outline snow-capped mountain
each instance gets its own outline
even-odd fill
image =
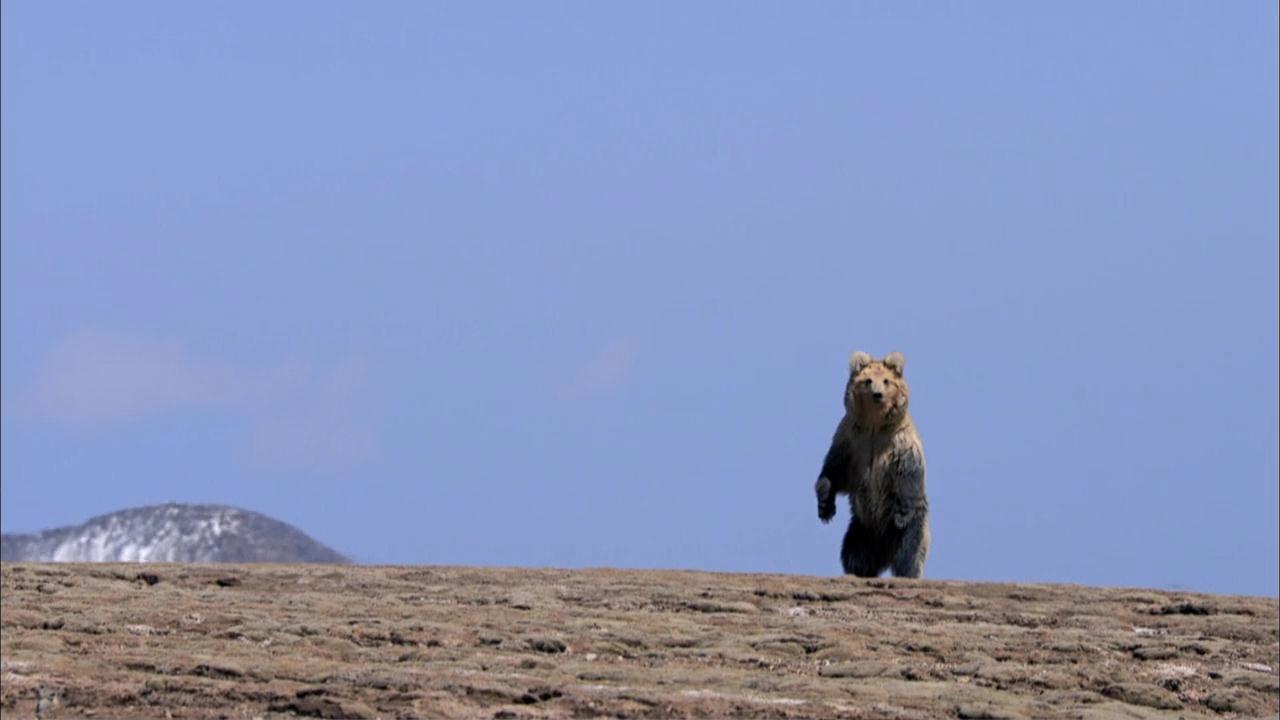
[[[93,518],[78,526],[53,529],[34,534],[0,534],[0,560],[8,562],[219,562],[344,563],[350,560],[291,526],[258,513],[228,506],[180,504],[171,503],[123,510]]]

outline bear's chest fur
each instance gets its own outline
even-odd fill
[[[852,496],[853,511],[859,522],[871,528],[885,530],[890,528],[894,496],[892,467],[896,443],[895,438],[875,433],[855,435],[853,445],[852,486],[855,490]]]

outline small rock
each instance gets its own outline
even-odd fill
[[[191,675],[221,679],[230,679],[242,677],[244,674],[243,670],[233,665],[225,663],[203,663],[195,665],[190,673]]]
[[[1067,674],[1046,670],[1042,670],[1031,676],[1029,680],[1033,685],[1049,689],[1060,690],[1070,689],[1079,686],[1076,678]]]
[[[42,629],[47,630],[57,630],[63,628],[65,624],[64,618],[55,618],[54,619],[46,620],[41,625]]]
[[[1148,685],[1137,683],[1122,683],[1107,687],[1102,691],[1105,696],[1130,704],[1162,709],[1178,709],[1182,707],[1182,703],[1177,696],[1167,690],[1154,685]]]
[[[300,698],[322,695],[326,694],[328,690],[322,687],[311,687],[302,689],[295,691],[295,697]]]
[[[215,580],[215,584],[220,587],[235,587],[241,585],[241,579],[237,577],[223,577]]]
[[[58,705],[60,700],[57,692],[44,686],[37,687],[37,701],[35,709],[37,717],[41,716],[46,712],[54,708]]]
[[[530,648],[538,652],[554,654],[557,653],[562,653],[566,651],[567,647],[565,643],[555,638],[531,638],[528,642]]]
[[[520,696],[516,701],[522,704],[532,704],[560,697],[564,694],[560,690],[549,688],[534,688]]]
[[[1208,615],[1217,611],[1211,606],[1203,603],[1183,602],[1163,606],[1158,609],[1155,614],[1167,615],[1176,614],[1199,615]]]
[[[896,674],[903,679],[910,681],[921,681],[930,679],[931,676],[926,672],[914,666],[904,666],[895,669]]]
[[[377,716],[373,710],[359,702],[351,701],[339,701],[331,698],[316,696],[307,696],[283,703],[279,703],[269,706],[268,710],[272,712],[291,712],[300,716],[320,718],[360,720],[370,720]]]
[[[1132,653],[1134,657],[1143,660],[1163,660],[1173,658],[1177,656],[1178,652],[1176,648],[1168,646],[1141,646],[1134,649]]]
[[[965,720],[1023,720],[1026,716],[1010,708],[1001,708],[986,704],[967,703],[959,705],[956,710],[958,717]]]
[[[417,646],[420,644],[417,640],[405,636],[398,631],[393,630],[386,636],[386,642],[391,645],[402,646]]]
[[[1068,654],[1089,652],[1091,648],[1083,643],[1078,641],[1064,641],[1050,644],[1049,649],[1054,652]]]
[[[882,661],[868,660],[836,663],[823,666],[819,669],[819,676],[833,678],[866,678],[879,676],[885,674],[890,669],[890,664]]]
[[[974,676],[992,681],[1001,688],[1027,682],[1033,671],[1028,667],[1016,662],[999,662],[983,663]]]

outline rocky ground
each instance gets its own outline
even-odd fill
[[[1277,599],[1054,585],[1016,585],[655,571],[578,571],[427,567],[184,565],[22,565],[0,564],[0,708],[5,718],[136,717],[566,718],[571,717],[1017,718],[1274,717],[1280,705]]]

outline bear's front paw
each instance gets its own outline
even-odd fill
[[[835,499],[831,490],[831,484],[829,479],[825,477],[820,477],[815,486],[818,504],[818,515],[820,520],[824,523],[829,522],[834,516],[836,510],[835,505]]]

